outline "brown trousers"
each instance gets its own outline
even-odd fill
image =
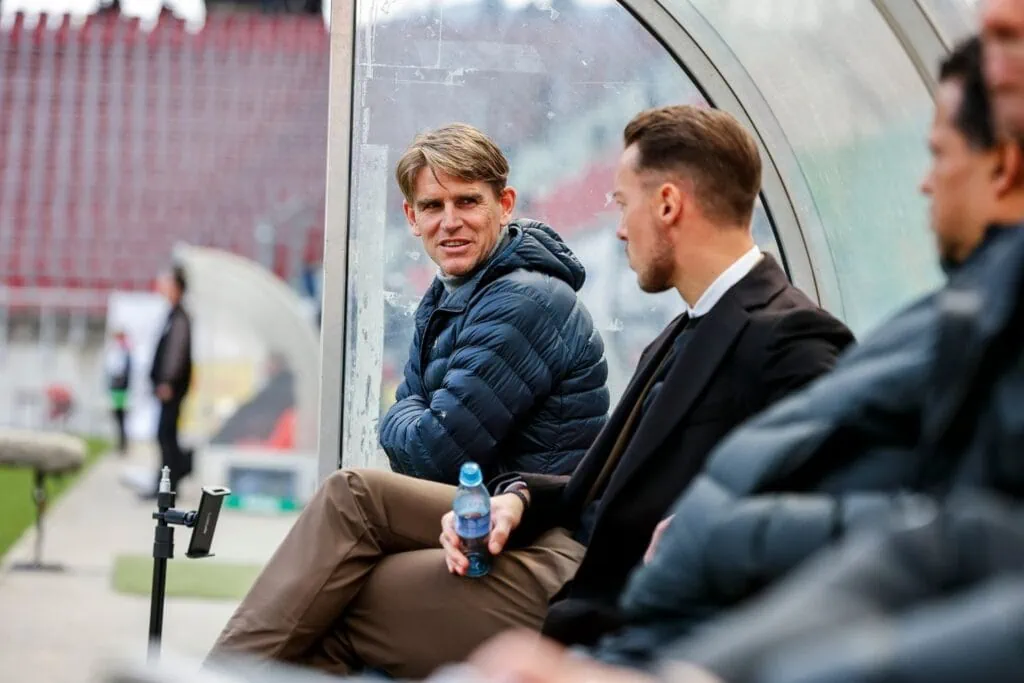
[[[343,675],[362,667],[382,669],[398,678],[422,678],[441,665],[463,659],[488,638],[511,627],[540,628],[550,599],[573,576],[585,549],[560,528],[547,533],[529,548],[501,553],[487,577],[472,579],[449,574],[439,542],[441,517],[450,509],[456,488],[388,472],[342,470],[331,475],[310,501],[218,638],[211,656],[241,654],[302,664]]]

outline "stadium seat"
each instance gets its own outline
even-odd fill
[[[85,461],[86,449],[84,440],[62,433],[0,428],[0,467],[26,468],[33,470],[33,488],[31,493],[36,509],[36,534],[33,561],[14,566],[15,569],[40,570],[60,570],[59,565],[45,564],[42,558],[45,513],[47,506],[46,481],[48,477],[68,474],[80,468]]]
[[[83,28],[47,32],[42,24],[30,29],[18,22],[0,47],[0,115],[22,142],[0,161],[18,168],[9,201],[0,206],[0,243],[10,251],[2,256],[7,286],[85,289],[103,292],[113,287],[145,290],[177,242],[226,248],[249,258],[259,257],[254,227],[286,202],[300,201],[322,215],[329,53],[327,33],[319,16],[210,14],[202,32],[190,35],[180,21],[161,21],[149,37],[121,25],[115,12],[91,17]],[[280,229],[272,254],[302,251],[308,237],[303,230]],[[19,88],[28,73],[48,87]],[[139,72],[140,57],[147,66],[144,74]]]

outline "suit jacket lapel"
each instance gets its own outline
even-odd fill
[[[785,274],[767,253],[763,260],[742,280],[725,294],[697,326],[683,351],[674,361],[665,378],[665,384],[649,408],[649,415],[644,416],[608,485],[604,498],[610,498],[656,453],[672,430],[687,416],[707,386],[712,382],[719,367],[749,320],[749,310],[763,305],[788,285]]]
[[[610,498],[658,449],[667,436],[690,411],[701,394],[714,377],[722,361],[748,320],[745,310],[734,303],[723,300],[698,325],[683,351],[673,362],[665,378],[665,383],[638,427],[619,467],[611,479],[605,495]]]
[[[639,362],[636,370],[605,426],[599,434],[573,476],[566,495],[572,500],[577,500],[581,503],[604,464],[639,396],[670,347],[676,331],[687,319],[682,315],[671,322],[651,344]]]

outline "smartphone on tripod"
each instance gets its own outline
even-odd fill
[[[203,487],[200,503],[194,519],[193,531],[190,540],[186,556],[193,559],[201,558],[210,556],[210,550],[220,511],[225,497],[231,493],[229,488],[219,487]]]

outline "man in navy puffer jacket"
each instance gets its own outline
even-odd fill
[[[395,472],[445,483],[457,483],[460,466],[467,461],[479,462],[487,479],[512,470],[564,475],[572,472],[603,426],[610,403],[602,340],[577,293],[586,279],[583,265],[550,227],[532,220],[514,220],[503,226],[498,215],[480,227],[497,235],[492,252],[478,254],[483,262],[464,275],[446,275],[444,254],[430,254],[442,269],[419,305],[416,315],[416,329],[397,399],[380,424],[380,441]],[[455,208],[449,224],[443,216],[435,232],[446,239],[469,231]],[[413,221],[424,220],[413,204]]]
[[[344,674],[367,666],[396,675],[424,675],[440,663],[460,660],[485,638],[512,627],[540,628],[551,600],[574,575],[586,548],[557,526],[538,536],[530,547],[501,554],[486,577],[469,581],[447,572],[437,522],[451,509],[460,464],[471,459],[481,463],[488,477],[513,470],[556,480],[571,472],[603,426],[609,403],[602,343],[576,293],[584,282],[584,269],[555,232],[537,222],[512,220],[517,193],[507,185],[508,162],[493,141],[473,127],[456,123],[418,137],[397,163],[396,174],[410,228],[440,272],[419,308],[410,359],[396,402],[381,425],[380,437],[396,472],[342,469],[330,476],[313,496],[224,629],[213,650],[213,657],[243,653]],[[495,498],[493,520],[496,534],[504,533],[509,508],[525,502],[527,494],[511,491]]]

